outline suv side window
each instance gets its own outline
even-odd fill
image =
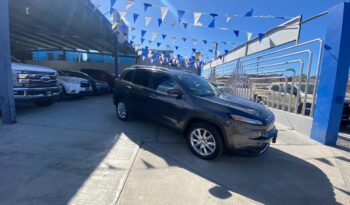
[[[133,75],[135,72],[134,70],[129,70],[131,71],[127,71],[125,75],[124,73],[123,80],[130,82],[131,82]]]
[[[155,90],[164,93],[168,93],[166,92],[172,89],[177,88],[177,85],[175,81],[173,80],[168,76],[162,73],[153,73],[151,81],[151,88]]]
[[[151,76],[151,72],[146,70],[140,69],[141,70],[136,70],[136,72],[133,79],[133,83],[139,85],[146,87],[150,86],[149,85],[150,80]]]

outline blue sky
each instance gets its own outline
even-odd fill
[[[233,17],[229,23],[226,23],[226,14],[234,14],[243,15],[251,9],[254,9],[254,15],[267,15],[291,17],[302,15],[304,19],[310,17],[327,10],[334,5],[345,0],[136,0],[135,4],[129,8],[126,15],[126,19],[129,23],[129,27],[134,27],[137,29],[129,34],[130,40],[132,35],[136,35],[135,43],[140,43],[140,29],[148,31],[145,36],[146,40],[143,45],[152,48],[157,48],[157,42],[162,44],[158,49],[165,49],[167,44],[175,50],[174,45],[179,46],[177,53],[183,56],[192,56],[192,47],[198,50],[205,49],[204,57],[214,57],[208,50],[213,48],[211,42],[215,41],[219,42],[219,49],[222,53],[227,49],[229,50],[233,48],[232,43],[240,44],[247,40],[245,32],[252,32],[254,36],[263,33],[276,26],[284,22],[285,20],[265,18],[251,18]],[[184,16],[183,21],[193,24],[193,12],[214,13],[220,15],[216,18],[215,27],[221,27],[228,28],[231,30],[225,31],[203,27],[194,27],[190,25],[187,29],[177,23],[173,28],[171,25],[170,20],[177,20],[176,11],[179,9],[184,10],[188,10]],[[301,41],[305,41],[314,38],[323,37],[326,26],[326,18],[323,17],[304,26],[301,35]],[[157,19],[161,16],[159,7],[151,7],[145,14],[143,3],[147,3],[159,6],[168,6],[169,12],[162,25],[158,27]],[[100,5],[100,9],[102,13],[108,13],[110,0],[92,0],[93,3]],[[114,7],[119,11],[125,11],[126,0],[117,0]],[[200,18],[200,22],[207,26],[210,22],[212,18],[208,15],[204,15]],[[152,44],[147,43],[151,38],[151,32],[157,32],[157,37]],[[151,15],[152,19],[151,24],[146,27],[144,18]],[[134,25],[132,16],[135,12],[140,15]],[[242,31],[238,38],[233,34],[233,30],[238,30]],[[172,44],[171,37],[173,36],[177,37],[176,43]],[[208,45],[203,44],[200,40],[208,40]],[[162,39],[161,34],[167,34],[166,40]],[[192,39],[198,39],[197,45],[193,44]],[[182,37],[186,37],[187,41],[183,43]],[[221,42],[232,42],[226,44]],[[109,14],[105,15],[109,18]]]

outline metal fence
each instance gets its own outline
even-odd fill
[[[262,104],[275,109],[311,117],[313,117],[314,108],[316,100],[316,94],[321,64],[321,58],[323,54],[324,46],[324,41],[319,38],[302,43],[298,42],[292,45],[278,47],[263,52],[231,61],[215,67],[211,67],[202,71],[202,76],[214,83],[222,90],[236,95]],[[302,22],[303,24],[326,14],[326,12]]]

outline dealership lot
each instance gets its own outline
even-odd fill
[[[65,101],[49,107],[40,108],[27,105],[18,107],[18,124],[9,126],[1,125],[0,130],[1,135],[0,142],[0,183],[9,185],[0,187],[0,196],[1,204],[82,204],[166,204],[192,204],[196,203],[207,204],[259,203],[264,204],[296,204],[300,203],[319,204],[349,203],[350,199],[349,181],[350,182],[349,152],[339,149],[323,146],[291,130],[279,126],[280,132],[278,141],[269,152],[258,158],[251,158],[224,156],[215,161],[202,161],[191,154],[183,138],[165,127],[138,119],[125,123],[118,120],[115,115],[111,95],[86,98],[76,101]]]

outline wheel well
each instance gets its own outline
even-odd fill
[[[224,143],[225,141],[224,136],[221,128],[216,124],[212,122],[198,118],[191,118],[193,119],[189,120],[185,128],[183,133],[184,135],[184,137],[191,125],[192,125],[196,123],[207,123],[215,127],[219,132],[221,136],[221,140],[222,139]]]
[[[118,100],[125,98],[123,95],[118,94],[114,94],[113,97],[114,103],[116,104]]]

